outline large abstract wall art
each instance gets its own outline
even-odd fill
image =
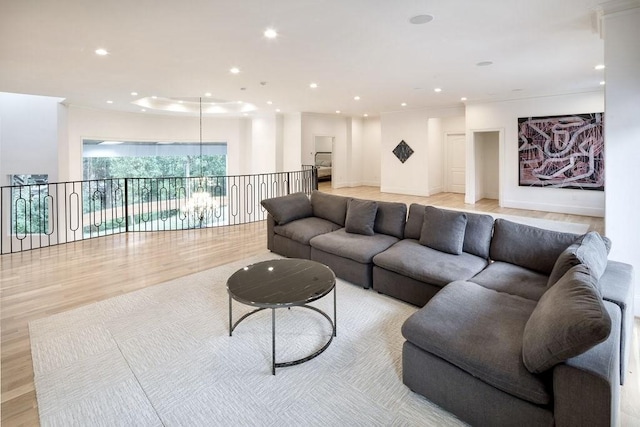
[[[519,158],[519,186],[526,186],[581,189],[604,191],[604,186],[604,113],[518,118]]]

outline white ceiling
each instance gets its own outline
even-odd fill
[[[141,107],[131,102],[152,95],[170,98],[197,98],[210,91],[215,99],[253,103],[259,112],[313,112],[358,115],[425,107],[461,105],[461,96],[472,102],[599,90],[605,72],[593,70],[604,59],[603,42],[594,25],[599,0],[187,0],[2,0],[0,7],[0,91],[63,97],[68,104],[108,109],[139,112]],[[420,25],[409,24],[410,17],[426,13],[436,17],[431,23]],[[274,40],[265,39],[262,32],[268,27],[276,28],[280,36]],[[106,48],[110,54],[101,58],[93,52],[98,48]],[[493,65],[483,67],[475,65],[481,61],[493,61]],[[228,71],[235,65],[242,71],[235,76]],[[311,81],[320,86],[310,90]]]

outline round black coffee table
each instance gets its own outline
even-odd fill
[[[251,315],[265,309],[272,309],[272,374],[275,375],[275,368],[297,365],[312,359],[326,350],[336,335],[336,306],[335,273],[328,267],[313,260],[293,259],[279,259],[261,262],[244,267],[233,274],[227,281],[227,288],[229,295],[229,333],[230,337],[239,323]],[[294,306],[307,308],[319,313],[328,320],[332,328],[332,334],[324,346],[312,354],[301,359],[285,362],[276,363],[275,338],[276,334],[275,309],[280,308],[289,308]],[[323,297],[334,290],[333,307],[333,320],[323,311],[307,304]],[[232,300],[258,308],[242,316],[234,324],[232,318]]]

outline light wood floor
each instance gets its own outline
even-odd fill
[[[0,256],[1,386],[2,426],[38,425],[37,403],[35,396],[28,327],[29,321],[71,309],[254,255],[266,250],[266,225],[264,221],[247,225],[200,230],[145,233],[131,233],[106,237],[17,254]],[[462,195],[444,193],[429,198],[379,193],[377,188],[367,187],[333,190],[326,184],[322,184],[323,191],[363,198],[419,203],[516,215],[537,217],[562,221],[588,223],[593,230],[603,231],[603,219],[498,208],[496,201],[483,200],[475,205],[464,205]],[[636,397],[640,395],[636,374]],[[636,341],[634,350],[637,358],[638,346]],[[635,414],[640,423],[640,414]],[[636,320],[636,333],[639,326]]]

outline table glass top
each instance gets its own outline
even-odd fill
[[[329,267],[314,261],[301,259],[278,259],[261,262],[244,267],[233,274],[227,281],[227,289],[232,298],[246,304],[259,307],[276,307],[301,305],[318,299],[330,292],[335,287],[335,275]]]

